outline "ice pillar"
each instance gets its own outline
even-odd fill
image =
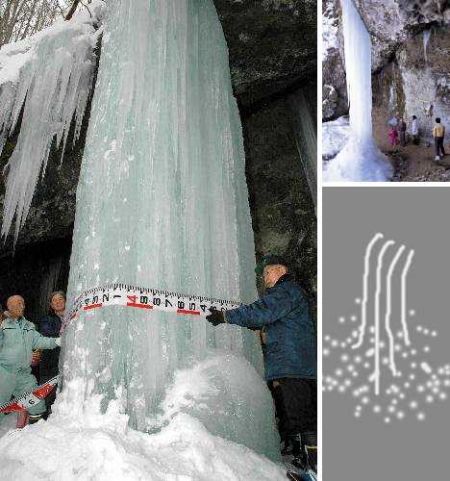
[[[232,92],[226,43],[212,0],[119,0],[108,4],[104,27],[102,51],[78,190],[68,297],[72,299],[89,288],[115,282],[249,302],[256,297],[254,282],[254,245],[245,176],[243,143],[237,105]],[[98,392],[111,399],[117,386],[125,387],[126,404],[132,426],[145,430],[148,415],[154,415],[175,370],[194,364],[216,348],[245,357],[260,369],[261,365],[260,349],[254,332],[226,326],[214,329],[206,321],[157,312],[142,312],[118,306],[84,314],[66,330],[64,349],[64,382],[76,378],[82,379],[87,393]],[[228,437],[268,454],[275,451],[270,399],[267,395],[263,411],[246,415],[241,426],[248,426],[248,440],[229,431]],[[225,372],[230,379],[239,377],[239,372]]]

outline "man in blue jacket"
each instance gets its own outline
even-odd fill
[[[13,295],[7,301],[8,317],[1,322],[0,327],[0,406],[10,401],[11,397],[18,397],[37,388],[36,378],[32,375],[30,365],[32,357],[32,351],[36,349],[52,349],[60,345],[60,338],[47,338],[37,332],[34,325],[24,318],[25,301],[20,295]],[[34,406],[29,408],[30,423],[35,422],[41,418],[46,409],[45,402],[41,401]],[[2,415],[0,413],[0,422]]]
[[[245,305],[233,310],[223,311],[212,310],[207,320],[215,326],[224,323],[232,324],[262,332],[266,379],[274,399],[278,420],[280,435],[286,450],[292,449],[296,462],[304,465],[305,445],[317,446],[316,436],[317,428],[316,336],[315,329],[305,294],[298,284],[294,282],[289,274],[286,262],[280,256],[266,255],[258,265],[256,273],[262,275],[266,290],[265,295],[250,305]]]

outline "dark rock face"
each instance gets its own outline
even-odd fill
[[[339,2],[332,0],[324,0],[323,5],[323,48],[322,71],[323,78],[322,89],[322,113],[324,121],[333,120],[348,113],[348,104],[344,58],[343,43],[341,30],[341,12]]]
[[[229,47],[231,75],[235,93],[241,104],[248,105],[269,95],[296,86],[307,79],[316,77],[316,42],[317,2],[313,0],[214,0]]]
[[[245,119],[244,126],[247,166],[247,175],[257,256],[270,252],[280,254],[287,258],[294,270],[297,278],[312,296],[316,291],[316,217],[306,178],[303,173],[294,135],[292,112],[287,98],[266,105],[257,112]]]
[[[306,94],[314,117],[316,110],[316,3],[311,0],[215,0],[229,46],[233,87],[241,109],[247,160],[247,173],[257,255],[272,251],[285,255],[291,260],[293,269],[309,293],[314,294],[316,289],[316,225],[314,207],[306,179],[303,173],[295,140],[292,115],[288,98],[297,88],[311,82]],[[30,318],[34,321],[42,312],[43,299],[53,288],[64,288],[67,280],[75,206],[76,191],[88,119],[85,119],[82,137],[74,149],[68,149],[60,166],[60,152],[52,152],[48,163],[46,175],[39,183],[26,224],[19,237],[14,258],[10,239],[0,249],[0,303],[13,293],[20,292],[26,296]],[[12,138],[0,159],[0,169],[5,165],[14,146]],[[3,205],[4,183],[0,178],[0,209]]]

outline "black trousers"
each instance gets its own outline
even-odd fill
[[[290,378],[283,378],[269,382],[269,386],[275,403],[276,415],[278,419],[278,428],[282,439],[286,439],[289,436],[306,432],[317,432],[317,381],[314,379]]]
[[[444,156],[446,155],[444,149],[444,137],[435,137],[435,146],[436,156]]]

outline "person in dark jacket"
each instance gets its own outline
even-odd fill
[[[45,316],[40,320],[38,328],[39,332],[45,337],[56,338],[60,336],[61,326],[65,311],[66,303],[66,297],[64,291],[55,291],[50,295],[49,302],[49,314]],[[51,351],[44,351],[41,356],[39,372],[40,374],[40,383],[44,383],[58,375],[58,366],[59,362],[60,348],[57,348]],[[56,389],[46,398],[47,414],[50,412],[51,406],[55,400],[56,394]]]
[[[281,439],[285,447],[291,449],[298,462],[302,464],[305,444],[316,446],[317,418],[317,384],[316,333],[306,297],[302,289],[289,275],[286,262],[278,256],[270,255],[264,257],[258,266],[256,272],[263,275],[266,292],[260,299],[249,305],[226,311],[211,310],[211,314],[206,319],[215,326],[224,323],[234,324],[245,328],[262,330],[264,341],[263,348],[265,364],[265,376],[274,399]]]

